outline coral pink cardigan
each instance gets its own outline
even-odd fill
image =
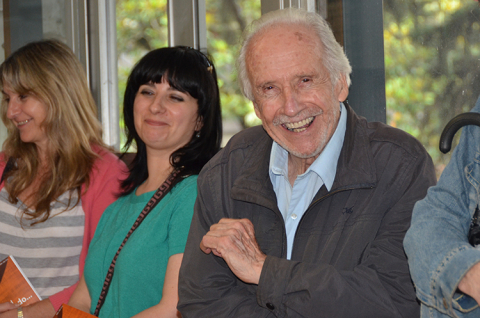
[[[84,265],[88,250],[89,245],[94,235],[97,224],[102,214],[106,207],[116,200],[116,195],[120,194],[120,180],[126,179],[128,171],[126,165],[113,154],[100,147],[93,147],[94,151],[100,156],[95,162],[90,175],[90,184],[86,192],[82,192],[81,201],[85,216],[84,234],[82,248],[80,255],[79,266],[79,278],[83,273]],[[49,298],[56,311],[63,303],[67,303],[77,284],[75,284],[53,295]],[[3,153],[0,153],[0,176],[2,175],[6,164]],[[0,191],[3,187],[4,183],[0,184]]]

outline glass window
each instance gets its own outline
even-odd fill
[[[434,160],[439,174],[450,157],[439,152],[438,143],[441,132],[446,123],[457,114],[471,110],[480,92],[480,42],[478,36],[480,29],[480,9],[478,3],[472,0],[383,0],[387,112],[387,123],[409,132],[423,143]],[[206,0],[207,48],[218,70],[224,121],[224,143],[239,130],[260,123],[254,113],[252,103],[244,98],[238,87],[235,69],[235,59],[239,47],[241,33],[245,26],[261,15],[261,0]],[[82,40],[74,39],[82,30],[74,20],[83,15],[73,5],[71,0],[0,0],[1,19],[5,18],[0,25],[0,41],[4,50],[0,50],[0,62],[12,51],[30,41],[45,38],[57,38],[72,45]],[[116,12],[119,100],[120,111],[127,77],[135,62],[149,50],[168,45],[167,0],[115,0]],[[5,137],[5,128],[0,124],[0,143]],[[74,49],[82,62],[86,64],[86,56]],[[327,1],[330,11],[340,1]],[[122,119],[120,119],[121,145],[124,141]]]
[[[5,57],[24,45],[32,41],[37,41],[46,38],[55,38],[68,44],[72,43],[72,39],[68,37],[68,30],[72,29],[71,21],[68,17],[67,13],[70,8],[68,4],[71,1],[65,0],[24,0],[20,1],[14,0],[0,0],[0,41],[2,49],[0,51],[0,63],[4,61]],[[0,124],[0,143],[5,140],[7,132],[3,124]]]
[[[120,118],[120,143],[122,148],[126,140],[124,132],[123,117],[123,98],[127,79],[130,72],[137,61],[150,50],[167,46],[168,40],[167,0],[117,0],[116,9],[118,70],[118,74]],[[134,149],[129,150],[134,152]]]
[[[240,90],[237,80],[235,65],[237,54],[240,47],[241,35],[246,26],[256,19],[260,17],[261,11],[260,1],[256,0],[222,1],[223,0],[206,0],[206,8],[207,38],[208,52],[212,57],[217,70],[218,82],[220,90],[224,131],[223,144],[227,142],[229,138],[242,129],[252,126],[257,125],[261,123],[255,114],[252,103],[244,97]]]
[[[234,134],[244,128],[260,123],[254,112],[251,102],[244,98],[236,82],[235,59],[242,31],[247,24],[260,16],[260,1],[254,0],[226,1],[216,0],[206,0],[207,41],[208,52],[212,57],[217,70],[220,88],[222,109],[224,120],[224,144]],[[118,61],[119,97],[120,105],[122,102],[126,81],[130,71],[134,65],[144,54],[153,49],[168,46],[167,0],[117,0],[116,10],[117,20],[117,45]],[[123,122],[121,119],[121,143],[124,144]]]
[[[438,149],[440,135],[447,122],[457,114],[469,111],[475,104],[480,92],[480,9],[476,1],[454,0],[410,0],[404,1],[384,0],[384,26],[387,114],[387,123],[407,131],[421,141],[432,157],[439,175],[450,159],[450,155],[443,155]]]

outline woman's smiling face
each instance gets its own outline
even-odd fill
[[[38,149],[45,149],[48,141],[45,131],[42,125],[47,115],[47,107],[42,101],[32,94],[19,94],[11,89],[9,85],[5,84],[2,91],[4,100],[7,104],[7,118],[12,121],[17,128],[18,128],[21,140],[26,143],[35,143]]]
[[[195,131],[200,130],[202,124],[198,118],[198,107],[197,100],[187,93],[181,92],[171,86],[166,82],[163,81],[159,83],[148,83],[140,86],[134,101],[134,121],[136,132],[145,144],[148,150],[157,150],[166,151],[170,154],[187,144],[191,139]]]

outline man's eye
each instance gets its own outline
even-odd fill
[[[310,78],[303,78],[302,81],[302,82],[306,83],[304,82],[310,82],[311,81]]]

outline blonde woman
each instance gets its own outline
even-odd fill
[[[13,255],[40,295],[43,300],[27,307],[13,308],[7,304],[0,305],[0,317],[52,317],[61,304],[68,301],[82,272],[89,244],[101,215],[105,208],[116,199],[126,168],[102,141],[100,124],[97,118],[96,107],[88,87],[83,69],[74,54],[66,45],[54,40],[47,40],[28,44],[11,55],[0,67],[0,85],[3,96],[1,107],[2,119],[8,130],[8,136],[3,145],[3,151],[0,155],[0,173],[2,177],[0,188],[0,259]]]

